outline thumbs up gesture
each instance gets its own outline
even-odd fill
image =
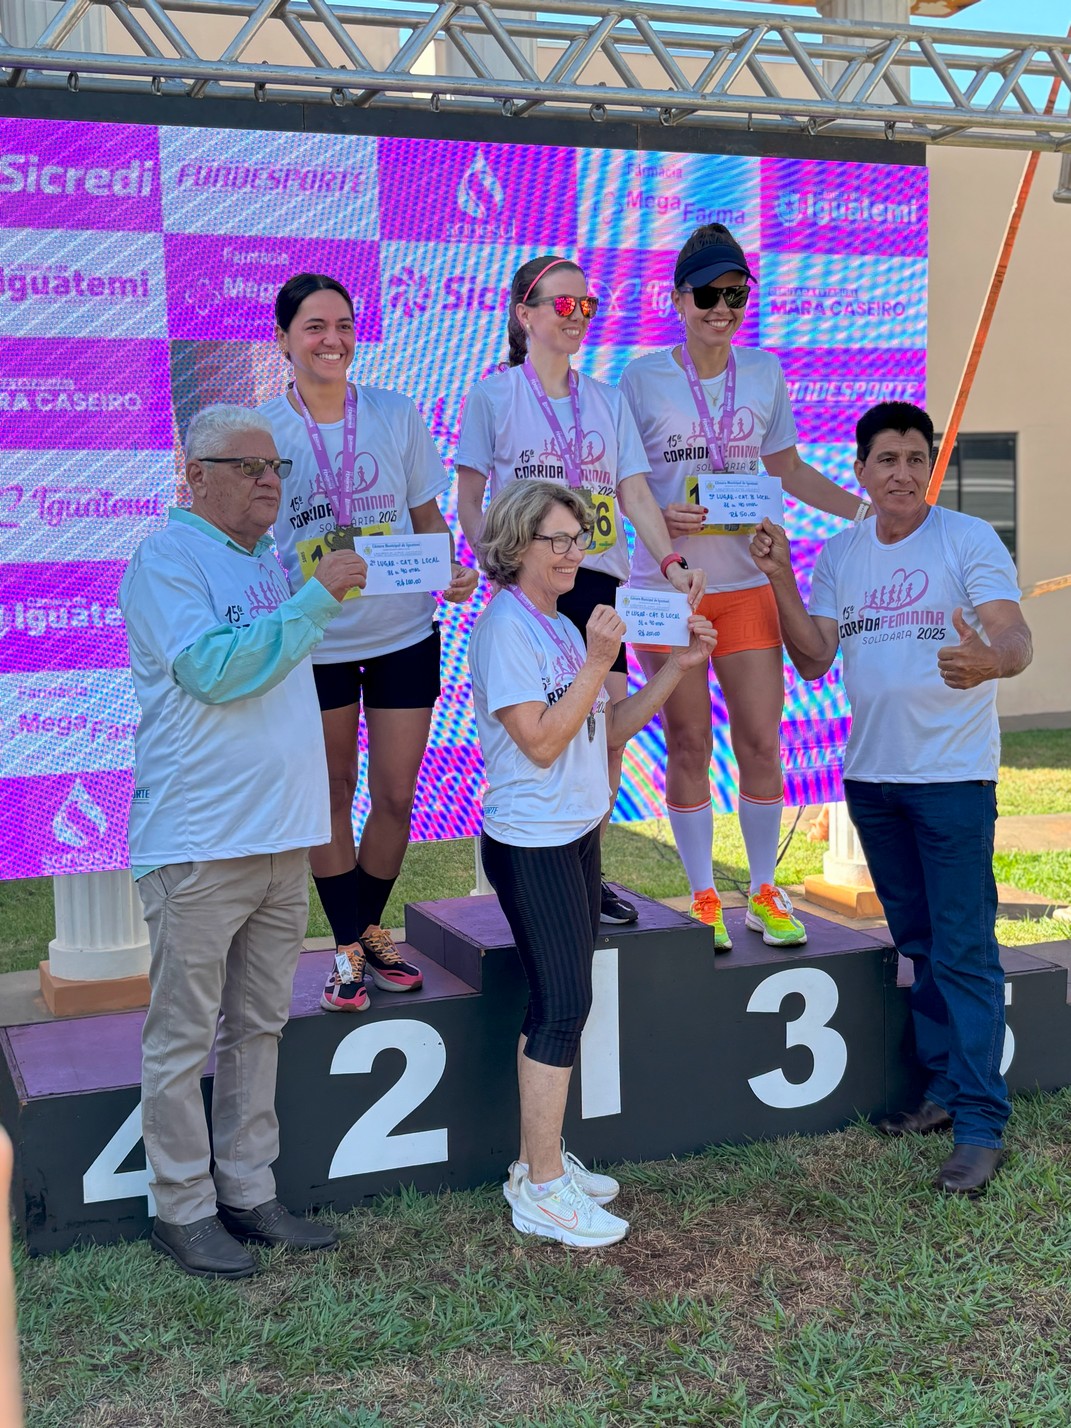
[[[959,637],[958,645],[949,645],[939,650],[937,658],[940,673],[946,685],[954,689],[970,689],[985,681],[999,677],[999,667],[990,647],[965,621],[962,608],[957,606],[952,615],[952,623]]]

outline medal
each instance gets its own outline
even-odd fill
[[[583,441],[583,432],[578,391],[578,380],[571,368],[568,373],[568,387],[573,413],[575,444],[568,440],[557,414],[529,358],[523,363],[522,370],[530,385],[542,412],[550,428],[563,463],[568,485],[574,489],[583,486],[583,472],[579,451]]]
[[[544,613],[540,611],[516,585],[505,587],[518,601],[522,607],[540,626],[563,655],[572,674],[576,676],[583,669],[583,661],[575,647]],[[608,696],[604,686],[600,690],[595,702],[586,717],[586,729],[589,743],[594,742],[597,727],[596,720],[596,708],[600,699],[608,703]]]
[[[736,368],[735,356],[730,349],[726,371],[725,387],[719,421],[720,431],[716,428],[710,412],[707,396],[687,347],[681,346],[681,360],[707,446],[712,470],[727,471],[727,462],[724,453],[729,444],[735,410]]]
[[[295,382],[291,387],[296,405],[304,421],[309,440],[316,460],[320,481],[319,489],[330,503],[339,527],[334,535],[354,531],[359,535],[361,529],[352,525],[356,455],[357,400],[353,387],[347,383],[344,414],[343,445],[340,470],[336,473],[328,456],[322,432],[311,416]],[[343,543],[331,547],[353,549],[352,542],[348,545]]]
[[[351,525],[341,525],[333,530],[326,533],[323,539],[329,550],[355,550],[355,539],[362,537],[362,527]]]

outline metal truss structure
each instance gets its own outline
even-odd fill
[[[530,0],[456,0],[375,8],[329,0],[65,0],[32,45],[18,48],[0,38],[0,84],[132,93],[223,97],[493,115],[566,117],[766,134],[877,138],[1006,149],[1071,151],[1071,43],[1068,39],[843,21],[622,0],[541,0],[535,15]],[[68,47],[76,25],[102,12],[113,41],[98,52]],[[204,37],[225,30],[234,37],[209,55]],[[1037,96],[1052,84],[1057,92],[1051,112]]]

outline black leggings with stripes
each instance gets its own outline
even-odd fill
[[[600,830],[598,826],[566,846],[524,847],[503,844],[484,832],[481,841],[482,862],[509,924],[529,985],[530,1002],[521,1031],[527,1038],[524,1054],[535,1062],[564,1068],[574,1063],[592,1000],[592,963],[600,916]]]

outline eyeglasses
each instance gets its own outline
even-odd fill
[[[696,288],[685,288],[685,292],[690,293],[697,308],[707,310],[715,308],[720,300],[724,299],[726,306],[732,310],[738,310],[746,306],[751,290],[748,285],[717,286],[709,284]]]
[[[534,306],[549,303],[553,304],[555,312],[559,317],[568,317],[574,314],[578,304],[582,315],[586,320],[594,317],[598,309],[599,299],[594,296],[586,296],[579,298],[569,295],[560,295],[530,301],[525,305]]]
[[[212,458],[202,457],[196,459],[202,464],[221,464],[241,467],[242,474],[249,478],[259,477],[266,468],[270,468],[281,480],[288,478],[293,466],[293,460],[279,458],[269,459],[257,457],[233,458]]]
[[[534,535],[534,540],[550,543],[554,554],[563,555],[570,551],[574,544],[580,552],[589,550],[593,541],[593,531],[587,528],[583,528],[572,536],[562,533],[556,533],[550,536],[538,534]]]

